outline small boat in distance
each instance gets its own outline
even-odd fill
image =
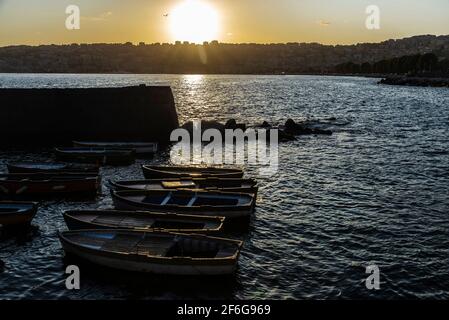
[[[130,150],[134,150],[135,153],[139,155],[152,154],[157,153],[158,149],[158,143],[152,142],[93,142],[77,141],[73,141],[74,147],[103,148],[113,149],[117,150],[117,149],[121,150],[123,149]]]
[[[0,194],[11,196],[22,196],[41,195],[48,196],[65,194],[63,195],[74,194],[95,194],[99,193],[101,186],[101,178],[98,176],[93,176],[82,174],[45,174],[37,173],[35,174],[6,174],[0,175]]]
[[[78,173],[98,175],[99,173],[99,167],[95,165],[81,164],[63,163],[53,162],[16,162],[7,164],[8,172],[12,174],[23,173]]]
[[[228,275],[235,272],[243,241],[209,237],[202,235],[190,235],[174,233],[166,233],[123,230],[79,230],[59,232],[60,241],[66,254],[71,254],[95,264],[121,270],[159,274],[174,275]]]
[[[127,165],[131,164],[135,162],[135,153],[133,150],[119,149],[95,148],[56,148],[55,153],[58,158],[64,161],[69,161],[87,163],[94,163],[98,165],[109,165],[114,166]]]
[[[227,218],[237,218],[248,217],[254,211],[255,205],[255,196],[252,194],[203,191],[179,190],[168,191],[162,190],[152,190],[150,191],[112,191],[112,197],[116,209],[123,210],[132,210],[164,212],[173,212],[183,214],[188,214],[212,216],[223,216]]]
[[[225,218],[221,217],[211,217],[148,212],[101,210],[76,210],[74,211],[66,211],[63,215],[65,222],[70,230],[95,229],[132,229],[144,231],[157,231],[187,233],[200,233],[205,234],[218,232],[222,229]]]
[[[243,171],[240,169],[233,169],[210,167],[205,168],[197,167],[173,166],[157,166],[143,165],[142,168],[144,175],[146,179],[180,178],[184,177],[205,178],[209,177],[220,178],[243,178]]]
[[[165,190],[188,189],[196,190],[215,191],[257,194],[258,189],[256,180],[250,179],[231,179],[209,178],[187,178],[173,179],[167,179],[138,180],[134,181],[110,181],[110,185],[116,190]]]
[[[0,225],[7,227],[26,225],[30,224],[37,212],[38,207],[37,203],[31,202],[18,202],[4,201],[0,201]]]

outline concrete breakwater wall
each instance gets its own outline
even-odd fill
[[[163,144],[168,143],[171,131],[179,126],[177,114],[173,95],[170,87],[153,87],[141,85],[133,87],[111,88],[44,89],[0,89],[0,147],[70,145],[73,140],[96,141],[154,141]]]

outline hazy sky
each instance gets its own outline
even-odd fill
[[[87,43],[98,42],[170,42],[190,39],[176,39],[177,33],[173,31],[171,14],[176,6],[186,1],[201,1],[208,4],[216,13],[218,30],[214,38],[223,42],[255,42],[259,43],[278,42],[317,42],[329,44],[344,44],[362,42],[377,42],[391,38],[399,38],[422,34],[449,34],[449,0],[0,0],[0,46],[15,44],[54,44],[81,42]],[[81,11],[81,29],[68,31],[65,27],[66,14],[64,9],[71,4],[78,5]],[[366,15],[365,10],[368,5],[378,5],[381,11],[381,30],[368,30],[365,26]],[[191,23],[201,25],[201,17]],[[169,17],[163,17],[167,12]]]

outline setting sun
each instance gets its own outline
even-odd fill
[[[202,1],[198,0],[186,0],[173,9],[170,15],[170,26],[171,32],[175,40],[187,41],[195,43],[199,43],[216,39],[219,27],[219,17],[217,12],[213,7]]]

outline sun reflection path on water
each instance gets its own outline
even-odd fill
[[[184,75],[183,78],[184,82],[189,85],[197,85],[202,83],[204,79],[204,75],[198,74],[194,74],[190,75]]]

